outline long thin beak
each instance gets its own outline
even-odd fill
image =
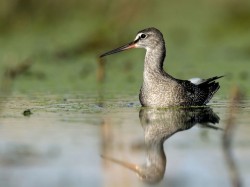
[[[101,55],[100,54],[100,58],[104,57],[105,56],[120,52],[128,49],[134,48],[137,46],[135,46],[138,40],[136,40],[134,41],[122,46],[107,52]]]
[[[140,169],[138,165],[124,161],[123,161],[113,158],[102,155],[100,156],[105,159],[115,163],[122,166],[135,172],[138,174],[140,174]]]

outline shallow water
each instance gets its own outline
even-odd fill
[[[166,109],[162,110],[142,109],[136,96],[126,94],[102,100],[95,94],[81,94],[58,95],[34,95],[29,97],[20,95],[15,95],[7,98],[1,97],[0,140],[0,186],[10,187],[15,186],[22,187],[69,186],[73,187],[88,186],[145,186],[149,183],[159,186],[230,186],[231,182],[227,164],[222,146],[222,138],[228,113],[229,102],[215,98],[210,104],[210,108],[186,110],[180,109]],[[232,154],[242,183],[246,186],[250,186],[250,140],[249,136],[250,130],[249,124],[250,100],[244,100],[239,105],[239,112],[236,116],[235,129],[233,136]],[[23,116],[23,110],[30,109],[32,113],[30,116]],[[219,121],[219,124],[205,123],[209,121]]]

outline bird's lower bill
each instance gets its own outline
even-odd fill
[[[132,42],[131,42],[127,44],[112,50],[105,53],[99,56],[102,57],[116,53],[129,49],[137,47],[136,46],[136,42],[134,41]]]

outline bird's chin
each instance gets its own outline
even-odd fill
[[[135,43],[134,48],[142,48],[146,49],[146,47],[145,46],[141,46],[141,45],[136,44]]]

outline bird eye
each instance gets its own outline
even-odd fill
[[[145,39],[147,35],[145,34],[141,34],[140,38],[144,39],[144,37]]]

